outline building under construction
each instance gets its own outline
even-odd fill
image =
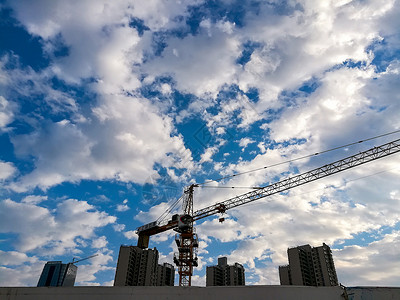
[[[223,216],[228,210],[233,209],[260,199],[281,193],[286,192],[291,189],[367,163],[400,152],[400,139],[369,149],[300,174],[295,175],[263,187],[253,187],[252,191],[223,200],[198,210],[194,211],[193,207],[194,189],[200,187],[210,187],[210,181],[199,183],[194,183],[185,188],[183,195],[176,201],[155,221],[143,225],[137,228],[138,240],[137,246],[142,249],[147,249],[149,246],[150,237],[157,234],[174,229],[178,233],[175,240],[178,247],[178,253],[175,254],[174,261],[178,268],[179,280],[179,286],[191,286],[191,278],[193,274],[193,268],[198,266],[197,250],[199,246],[196,231],[194,225],[195,222],[211,216],[220,215],[220,222],[225,221]],[[310,279],[301,279],[301,284],[308,285],[337,285],[336,271],[327,277],[320,271],[317,275],[323,274],[324,277],[312,279],[310,274]],[[297,272],[286,267],[287,279],[288,284],[298,284],[290,277]],[[169,216],[179,202],[181,202],[181,214],[174,214],[171,219]],[[330,270],[334,270],[333,266]],[[256,170],[248,172],[255,172]]]
[[[287,249],[289,265],[279,267],[280,285],[293,285],[316,286],[338,286],[338,281],[337,276],[330,247],[324,243],[319,247],[311,247],[309,244],[292,248]]]
[[[236,286],[245,285],[245,272],[244,268],[241,264],[237,263],[233,265],[227,265],[227,257],[219,257],[218,260],[218,265],[214,266],[208,266],[206,270],[206,286]]]
[[[136,246],[131,246],[121,245],[117,265],[114,283],[114,286],[174,286],[175,269],[171,264],[165,263],[161,265],[158,264],[159,253],[157,249],[143,249]]]
[[[64,286],[74,286],[75,281],[77,272],[77,267],[72,263],[64,264],[60,261],[50,261],[45,264],[37,285],[39,287],[45,287],[53,286],[51,287]]]

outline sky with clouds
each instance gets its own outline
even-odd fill
[[[135,229],[158,218],[182,193],[185,186],[277,164],[278,166],[210,183],[214,188],[198,187],[193,195],[195,210],[249,191],[245,187],[263,186],[399,138],[400,118],[400,0],[289,0],[285,1],[229,0],[130,0],[67,1],[57,0],[1,0],[0,8],[0,286],[36,286],[45,261],[60,260],[66,262],[96,254],[97,256],[78,265],[77,285],[112,285],[120,244],[137,244]],[[205,286],[205,267],[217,263],[217,256],[228,256],[228,263],[240,262],[246,268],[246,284],[279,284],[278,266],[287,263],[286,248],[304,244],[319,246],[324,242],[331,246],[339,280],[345,286],[365,285],[400,286],[400,189],[400,157],[396,154],[365,165],[229,211],[224,215],[225,223],[218,222],[219,215],[195,223],[200,240],[199,265],[194,274],[193,285]],[[151,237],[150,246],[160,250],[160,262],[171,262],[175,248],[173,231]],[[305,159],[279,164],[293,159],[391,132],[394,134]]]

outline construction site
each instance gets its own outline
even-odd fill
[[[251,299],[281,300],[400,300],[400,54],[400,0],[288,0],[284,1],[246,0],[0,0],[0,300],[129,299],[157,300],[179,298],[194,300]]]
[[[92,256],[65,264],[58,262],[48,262],[44,268],[37,287],[0,287],[0,298],[9,300],[50,299],[160,299],[178,298],[191,299],[254,299],[322,299],[329,300],[349,299],[353,300],[364,299],[400,299],[400,288],[390,287],[345,287],[338,282],[330,248],[325,244],[316,248],[306,245],[288,250],[289,265],[280,267],[281,286],[245,286],[245,270],[238,262],[229,267],[226,257],[219,258],[217,266],[207,268],[207,287],[192,287],[193,269],[198,266],[197,250],[199,243],[194,224],[197,221],[220,213],[220,222],[223,222],[226,211],[296,187],[379,159],[400,152],[400,139],[389,142],[309,171],[254,190],[193,212],[194,190],[201,184],[193,184],[186,188],[183,195],[157,220],[137,228],[138,240],[137,246],[121,246],[114,283],[114,287],[74,287],[77,267],[73,264],[97,256]],[[178,287],[174,287],[174,266],[170,264],[158,265],[158,250],[149,248],[150,237],[169,230],[176,231],[175,241],[178,251],[174,256],[174,262],[178,270],[179,280]],[[325,265],[319,270],[303,266],[311,259],[311,265],[316,265],[318,261],[326,261]],[[171,214],[180,202],[181,214]]]

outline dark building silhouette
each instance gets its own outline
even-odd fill
[[[77,271],[77,267],[72,263],[64,264],[60,261],[48,261],[44,267],[42,273],[40,277],[37,285],[38,287],[51,286],[74,286]]]
[[[157,275],[158,261],[159,254],[157,249],[145,249],[135,246],[129,246],[121,245],[117,265],[114,283],[114,286],[156,286]]]
[[[287,252],[288,254],[289,265],[279,267],[279,273],[281,285],[292,285],[315,286],[334,286],[339,285],[331,251],[329,246],[324,243],[319,247],[311,247],[309,244],[293,248],[289,248]]]
[[[168,263],[164,263],[163,265],[158,264],[157,271],[157,281],[156,285],[159,286],[174,286],[175,274],[175,269],[173,265]]]
[[[218,265],[212,266],[207,267],[206,272],[206,286],[232,286],[245,285],[245,272],[244,268],[241,264],[237,263],[233,265],[227,265],[227,257],[219,257],[218,260]]]

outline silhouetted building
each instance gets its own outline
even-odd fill
[[[158,264],[157,271],[157,280],[156,285],[159,286],[174,286],[175,273],[175,269],[174,266],[168,263],[164,263],[163,265]]]
[[[60,261],[48,261],[44,267],[42,273],[40,277],[37,285],[38,287],[51,286],[55,287],[56,286],[74,286],[77,270],[77,266],[71,263],[64,264]]]
[[[136,246],[128,246],[122,245],[120,249],[114,282],[114,286],[155,286],[157,281],[158,258],[159,254],[157,249],[143,249]]]
[[[334,286],[339,285],[331,251],[329,246],[324,243],[319,247],[312,247],[309,245],[298,246],[298,247],[288,249],[288,255],[289,265],[279,267],[279,273],[281,285],[292,285],[315,286]]]
[[[245,285],[245,272],[244,268],[241,264],[237,263],[233,265],[227,265],[227,257],[219,257],[218,260],[218,265],[212,266],[207,267],[206,272],[206,286],[232,286]]]

